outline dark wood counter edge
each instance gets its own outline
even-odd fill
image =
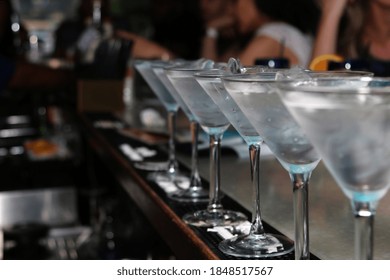
[[[148,183],[125,158],[122,154],[120,154],[102,135],[101,136],[82,112],[79,116],[82,126],[86,128],[85,135],[88,143],[91,147],[103,160],[117,178],[122,186],[132,199],[143,212],[153,226],[174,253],[178,259],[218,259],[218,257],[197,235],[160,197],[148,184]]]

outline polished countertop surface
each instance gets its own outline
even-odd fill
[[[354,218],[349,200],[338,186],[321,161],[312,174],[309,187],[309,225],[310,251],[320,259],[333,260],[354,260]],[[266,154],[261,161],[260,168],[262,219],[292,239],[294,239],[293,204],[292,188],[289,175],[272,155]],[[240,157],[222,148],[221,169],[222,190],[237,201],[248,210],[252,210],[252,192],[250,178],[249,158]],[[388,194],[380,201],[374,223],[374,259],[390,259],[390,195]],[[201,155],[199,164],[200,173],[204,178],[209,178],[209,158]],[[189,165],[188,156],[179,153],[179,159]]]
[[[313,172],[309,187],[309,226],[310,252],[321,259],[330,260],[355,260],[354,250],[355,226],[351,203],[338,186],[324,165],[320,162]],[[294,236],[293,195],[291,182],[287,172],[267,148],[263,148],[260,166],[261,196],[261,207],[263,220],[293,240]],[[222,190],[249,211],[252,211],[252,192],[250,178],[249,153],[245,144],[239,144],[235,141],[233,145],[238,154],[229,149],[222,148],[221,165],[221,172]],[[390,194],[388,193],[379,203],[374,222],[374,259],[383,260],[390,260]],[[209,179],[209,158],[207,149],[201,151],[199,161],[199,170],[202,177]],[[178,145],[177,156],[182,163],[190,167],[190,154],[189,149],[183,151]],[[221,146],[226,147],[226,140],[225,135]],[[186,124],[180,125],[181,129],[186,129]],[[202,144],[203,148],[208,146],[206,142]]]

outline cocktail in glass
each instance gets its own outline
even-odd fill
[[[153,70],[162,83],[168,90],[179,106],[185,114],[190,122],[191,140],[192,151],[191,154],[191,170],[190,183],[188,189],[184,189],[177,192],[170,193],[169,196],[173,200],[181,202],[207,202],[209,197],[209,193],[208,189],[204,188],[202,182],[199,172],[198,167],[198,139],[199,125],[195,117],[190,110],[180,95],[169,80],[166,74],[165,68],[173,67],[173,65],[161,65],[160,66],[154,65]],[[191,65],[188,61],[186,65]]]
[[[146,81],[161,102],[164,106],[168,113],[169,146],[169,151],[168,160],[165,162],[142,162],[134,164],[138,168],[151,171],[164,171],[154,174],[154,179],[157,181],[178,181],[183,176],[179,176],[178,167],[178,163],[176,159],[175,150],[176,117],[179,106],[175,99],[172,96],[169,91],[156,75],[153,70],[153,67],[163,67],[167,66],[169,62],[162,61],[140,60],[134,60],[134,66]]]
[[[282,165],[289,173],[293,185],[294,209],[295,237],[295,259],[309,259],[310,255],[309,250],[308,198],[308,186],[310,177],[312,172],[320,160],[319,156],[299,126],[292,117],[281,101],[276,91],[275,84],[276,73],[260,73],[256,74],[242,74],[222,77],[223,85],[251,123]]]
[[[239,212],[224,209],[221,202],[220,162],[220,146],[223,134],[230,124],[224,115],[194,78],[194,74],[200,70],[199,68],[187,67],[179,67],[166,69],[167,76],[174,86],[198,121],[203,130],[210,136],[210,192],[208,205],[206,209],[187,214],[182,218],[188,224],[201,227],[224,226],[237,224],[246,221],[246,216]]]
[[[220,250],[224,253],[238,257],[258,258],[259,257],[271,257],[285,254],[291,252],[294,247],[292,241],[286,237],[275,234],[266,233],[264,229],[261,217],[260,200],[260,168],[259,170],[261,145],[264,141],[225,89],[221,80],[221,76],[228,74],[226,71],[215,69],[213,70],[203,71],[195,74],[195,78],[205,91],[211,98],[230,122],[233,127],[237,130],[247,144],[249,149],[251,173],[251,178],[253,193],[253,200],[252,223],[249,234],[241,235],[222,241],[219,245]]]
[[[279,93],[284,103],[305,131],[323,159],[324,163],[343,191],[350,200],[355,218],[355,259],[373,259],[373,228],[374,218],[378,202],[387,192],[390,181],[390,147],[389,143],[390,135],[390,80],[366,77],[356,78],[334,77],[304,80],[282,81],[278,83]]]

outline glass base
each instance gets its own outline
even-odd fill
[[[168,162],[136,162],[135,164],[134,162],[134,167],[141,170],[148,171],[164,171],[168,169]]]
[[[280,235],[268,234],[248,234],[250,235],[238,236],[222,241],[219,245],[219,249],[224,253],[235,257],[248,258],[267,258],[279,256],[289,253],[294,250],[294,244],[291,240],[286,237]]]
[[[200,186],[201,187],[190,187],[187,189],[176,192],[168,195],[169,198],[174,201],[179,202],[201,203],[207,203],[209,200],[209,190],[204,188]]]
[[[228,226],[240,224],[247,221],[247,217],[242,213],[229,210],[225,210],[223,209],[214,211],[210,211],[205,209],[206,210],[195,211],[197,212],[186,214],[183,218],[184,222],[193,226],[202,227]]]

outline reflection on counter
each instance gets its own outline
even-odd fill
[[[320,163],[312,177],[309,189],[309,209],[310,251],[321,259],[330,260],[349,260],[354,259],[354,228],[353,215],[349,201],[338,187],[324,165]],[[291,238],[294,237],[292,198],[290,179],[276,159],[268,158],[261,161],[261,198],[263,218],[266,222]],[[224,191],[248,209],[252,208],[250,180],[248,180],[249,168],[247,161],[238,158],[230,154],[222,155],[222,186]],[[390,196],[386,195],[379,205],[375,222],[374,259],[390,259],[390,245],[387,241],[390,237],[390,221],[387,213],[390,213]],[[208,158],[202,158],[200,162],[202,176],[207,176],[208,172],[207,164]],[[180,158],[188,163],[186,156]]]

